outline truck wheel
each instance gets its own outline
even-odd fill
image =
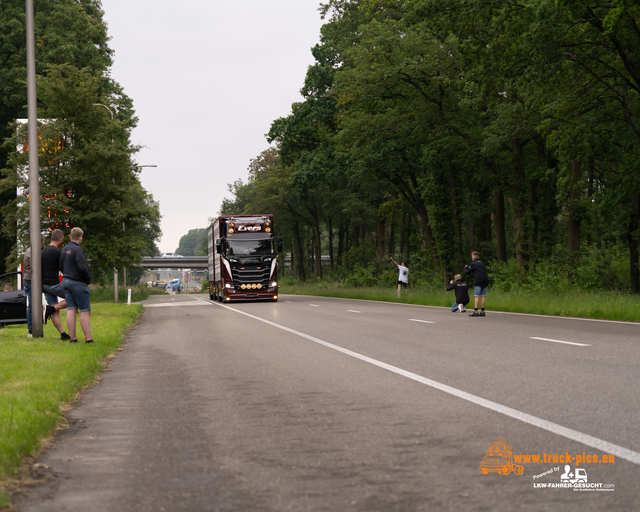
[[[500,474],[503,475],[508,475],[510,471],[509,467],[507,466],[503,466],[499,471]]]
[[[218,298],[213,294],[209,294],[210,301],[211,300],[215,300]]]

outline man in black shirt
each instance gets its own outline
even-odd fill
[[[85,343],[93,343],[90,318],[91,311],[90,298],[91,291],[88,287],[91,279],[84,252],[80,246],[83,240],[83,230],[75,226],[70,233],[70,241],[62,252],[60,260],[60,267],[63,274],[63,282],[68,309],[67,314],[67,323],[71,343],[77,343],[76,328],[77,311],[80,310],[80,324],[85,337]]]
[[[61,335],[61,340],[70,340],[70,336],[64,330],[60,317],[59,310],[67,308],[64,287],[59,279],[59,264],[61,252],[59,248],[63,240],[63,233],[60,229],[56,229],[52,232],[50,245],[44,248],[41,255],[42,267],[42,279],[43,289],[47,302],[44,319],[45,325],[50,317],[52,322]],[[58,301],[58,297],[62,297],[63,301]]]

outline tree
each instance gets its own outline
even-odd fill
[[[180,255],[185,256],[206,256],[208,251],[207,244],[207,228],[196,228],[188,231],[188,233],[182,236],[179,242],[179,246],[175,252]]]
[[[129,133],[135,122],[130,100],[120,88],[101,72],[87,68],[80,70],[70,65],[55,65],[48,68],[45,76],[39,77],[39,96],[45,108],[39,110],[39,118],[51,120],[39,127],[40,137],[56,150],[40,152],[41,180],[41,207],[44,212],[53,205],[59,217],[63,217],[60,227],[67,230],[77,225],[85,231],[83,247],[97,279],[101,277],[107,269],[118,268],[140,261],[142,253],[150,250],[159,235],[159,206],[139,183],[138,170],[131,158],[138,148],[130,144]],[[2,210],[4,218],[3,230],[6,235],[22,240],[27,238],[28,210],[24,195],[9,202]],[[14,149],[9,158],[10,167],[3,170],[5,178],[0,188],[5,191],[27,186],[25,172],[27,152]],[[24,129],[6,142],[11,148],[24,143]],[[42,229],[49,227],[50,222],[45,218]],[[105,109],[100,105],[107,105],[113,116]]]
[[[103,14],[99,0],[57,0],[56,2],[36,1],[34,7],[34,16],[36,44],[36,74],[42,74],[48,64],[67,64],[80,68],[88,67],[99,72],[105,72],[111,64],[112,52],[107,45],[108,39],[107,28],[102,18]],[[12,122],[18,118],[26,118],[26,56],[25,3],[18,0],[1,0],[0,6],[0,92],[0,141],[12,137]],[[0,272],[4,272],[15,239],[0,235]],[[6,145],[0,148],[0,168],[6,167],[9,154],[15,148]],[[15,199],[15,190],[7,189],[0,195],[0,207]]]

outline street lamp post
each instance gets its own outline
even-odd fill
[[[39,143],[38,136],[37,113],[36,78],[34,24],[33,0],[26,0],[26,35],[27,57],[27,92],[28,114],[28,133],[29,149],[28,153],[29,169],[29,214],[31,258],[31,285],[32,333],[33,338],[41,338],[43,334],[42,301],[41,237],[41,232],[39,166]]]
[[[117,268],[114,267],[114,303],[118,304],[118,272]],[[95,103],[94,106],[101,106],[105,108],[109,111],[111,118],[112,122],[114,118],[114,114],[111,108],[108,107],[108,106],[101,103]],[[112,140],[112,145],[113,143],[113,138]]]

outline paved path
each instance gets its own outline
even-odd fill
[[[205,296],[152,296],[141,321],[99,385],[89,390],[69,415],[71,428],[63,432],[42,460],[49,468],[40,475],[48,480],[18,500],[21,512],[34,511],[344,511],[533,510],[640,510],[640,410],[638,406],[640,325],[489,313],[486,318],[471,318],[445,309],[310,297],[282,296],[279,304],[251,303],[226,306],[208,302]],[[513,445],[513,454],[615,454],[614,464],[580,464],[588,472],[589,483],[615,484],[614,492],[534,488],[534,483],[559,483],[565,463],[523,463],[524,475],[480,475],[479,468],[490,442],[501,436]],[[560,472],[532,479],[557,466]]]

